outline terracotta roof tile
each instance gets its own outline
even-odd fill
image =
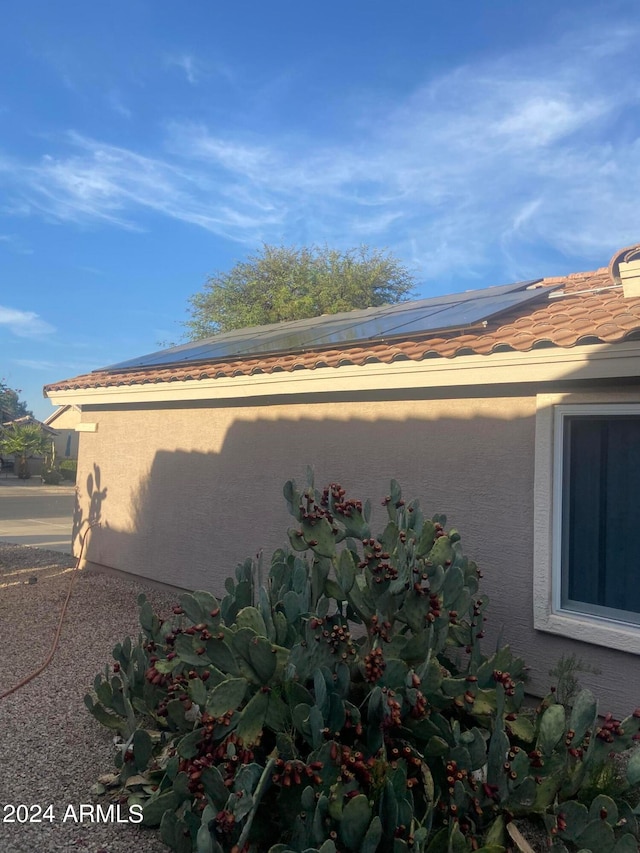
[[[616,314],[613,318],[614,323],[618,326],[627,328],[634,327],[637,322],[637,316],[633,314],[628,312],[623,312],[625,313]]]
[[[545,320],[532,323],[530,329],[530,333],[537,339],[542,339],[553,335],[558,328],[563,328],[562,326],[558,326],[550,320]]]
[[[593,329],[593,322],[589,317],[581,314],[578,314],[571,319],[571,323],[566,325],[575,331],[581,333],[585,331],[591,332]]]
[[[622,336],[622,329],[614,323],[603,323],[596,328],[595,331],[596,335],[604,341],[610,340],[614,340]]]
[[[102,370],[47,385],[44,391],[51,391],[184,381],[321,368],[339,369],[341,365],[363,365],[369,363],[389,363],[399,360],[419,361],[429,357],[454,358],[466,353],[489,354],[507,349],[523,352],[545,344],[567,349],[585,341],[611,343],[621,341],[633,333],[640,333],[640,298],[624,298],[621,287],[614,286],[606,267],[595,271],[544,279],[539,288],[554,293],[548,299],[542,293],[540,302],[515,308],[487,321],[482,328],[427,336],[409,335],[406,340],[358,342],[354,345],[333,346],[325,350],[240,357],[197,365],[170,365],[122,370]]]

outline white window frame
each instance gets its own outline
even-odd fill
[[[640,394],[542,394],[537,396],[535,459],[534,511],[534,628],[543,631],[586,642],[640,655],[640,626],[610,617],[563,609],[561,599],[561,572],[564,433],[565,419],[570,416],[609,415],[640,415]]]

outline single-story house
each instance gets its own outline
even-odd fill
[[[81,407],[77,530],[98,519],[86,552],[90,563],[178,586],[223,592],[223,580],[245,556],[285,546],[290,525],[280,487],[291,477],[303,483],[307,464],[314,468],[318,487],[339,481],[352,497],[370,497],[379,514],[373,530],[383,528],[383,500],[391,477],[399,480],[406,498],[420,497],[424,513],[446,513],[449,524],[460,530],[465,551],[484,569],[483,589],[490,597],[487,648],[501,635],[531,666],[530,690],[541,695],[550,684],[549,671],[564,653],[601,669],[601,676],[584,675],[581,682],[598,690],[603,705],[619,713],[640,704],[640,375],[640,293],[631,289],[640,263],[640,246],[616,253],[609,268],[223,334],[48,385],[44,391],[54,404]]]

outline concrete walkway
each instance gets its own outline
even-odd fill
[[[69,554],[71,550],[71,536],[75,498],[75,485],[48,486],[42,483],[40,477],[33,477],[28,480],[21,480],[14,476],[1,474],[0,479],[0,541],[49,549]]]

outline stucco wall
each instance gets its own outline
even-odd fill
[[[549,683],[548,672],[562,652],[576,654],[603,669],[601,677],[585,676],[582,683],[598,689],[604,707],[621,712],[640,704],[640,695],[632,687],[640,672],[638,657],[533,631],[532,624],[533,485],[536,397],[501,396],[483,398],[312,402],[226,407],[222,405],[83,411],[83,421],[97,423],[96,433],[83,432],[80,451],[78,524],[98,518],[102,526],[92,532],[87,556],[89,561],[171,584],[223,593],[223,580],[241,560],[263,548],[267,559],[275,548],[286,545],[286,528],[292,525],[282,497],[282,486],[291,476],[303,484],[306,466],[313,465],[318,487],[338,480],[352,497],[371,497],[375,513],[373,530],[381,529],[385,515],[380,503],[392,477],[399,480],[406,498],[419,497],[425,513],[443,512],[462,535],[464,549],[484,570],[483,590],[491,597],[486,645],[489,650],[500,633],[531,665],[531,691],[544,693]]]
[[[51,428],[56,430],[67,429],[74,429],[81,419],[81,413],[78,407],[74,406],[62,406],[48,418],[46,422]]]
[[[81,421],[81,414],[78,408],[74,406],[64,406],[58,411],[54,413],[54,417],[47,419],[47,424],[59,434],[54,439],[56,457],[59,461],[66,457],[77,458],[78,454],[79,438],[78,434],[75,430],[76,425]],[[69,453],[67,454],[68,437],[71,439],[69,449]]]

